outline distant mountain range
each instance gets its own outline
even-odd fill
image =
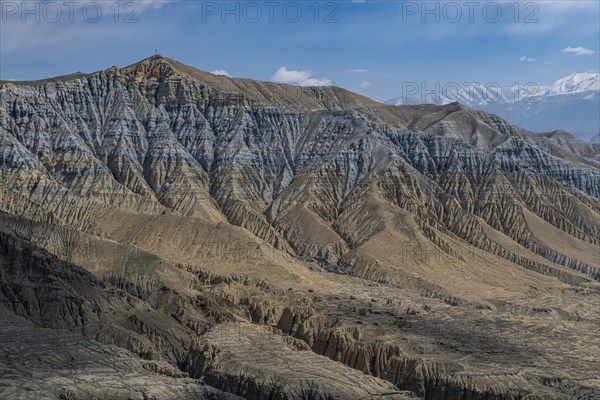
[[[494,84],[446,85],[432,90],[428,86],[427,91],[408,86],[404,95],[384,102],[391,105],[428,103],[442,105],[457,102],[498,115],[520,126],[533,131],[552,131],[557,129],[567,131],[586,141],[590,141],[600,133],[600,74],[593,72],[584,72],[569,75],[547,86],[527,85],[504,88]]]

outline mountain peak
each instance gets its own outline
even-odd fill
[[[114,67],[109,70],[116,70],[127,73],[132,73],[137,76],[147,78],[168,75],[179,72],[181,73],[188,74],[181,70],[186,68],[190,68],[174,60],[161,55],[156,54],[141,60],[135,63],[122,68]],[[201,72],[201,71],[194,69],[194,71]]]
[[[118,76],[125,80],[155,80],[163,82],[170,79],[195,81],[213,89],[223,101],[243,102],[247,104],[259,104],[275,106],[298,110],[352,109],[359,108],[382,109],[383,105],[371,99],[335,86],[315,87],[300,87],[290,84],[260,81],[246,78],[232,78],[203,71],[170,58],[160,55],[154,55],[122,68],[113,67],[103,72]],[[384,109],[382,114],[387,114]]]
[[[172,65],[178,62],[169,58],[159,54],[155,54],[155,55],[150,56],[143,59],[131,65],[150,64],[168,64]]]
[[[582,72],[580,73],[574,73],[569,75],[554,82],[550,88],[548,94],[561,94],[574,93],[592,90],[596,91],[600,90],[600,74],[593,72]]]

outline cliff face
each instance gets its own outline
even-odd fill
[[[338,88],[302,88],[214,76],[158,56],[128,67],[37,82],[0,82],[0,204],[9,232],[41,247],[146,301],[153,290],[123,280],[124,245],[163,261],[151,263],[167,287],[196,291],[181,277],[199,267],[215,272],[257,276],[284,290],[291,285],[342,298],[383,286],[404,299],[436,299],[429,309],[448,305],[464,310],[489,310],[493,319],[507,303],[520,317],[536,307],[527,296],[541,292],[558,318],[561,292],[577,292],[572,304],[591,304],[599,280],[600,192],[599,148],[563,134],[536,135],[518,128],[493,115],[454,104],[443,106],[387,106]],[[455,357],[448,355],[432,364],[406,348],[375,346],[374,354],[386,352],[385,361],[355,349],[354,338],[341,340],[328,324],[326,328],[306,328],[304,334],[293,334],[290,325],[280,329],[309,344],[311,350],[342,362],[329,348],[333,339],[350,354],[343,363],[430,398],[445,398],[443,392],[486,398],[519,398],[516,393],[537,393],[538,378],[524,377],[495,386],[481,378],[465,377],[464,367],[438,367]],[[234,306],[245,308],[240,318],[276,327],[290,299],[277,299],[269,312],[255,301]],[[216,386],[241,385],[222,362],[209,373]],[[169,361],[183,365],[189,342],[157,349]],[[211,336],[202,351],[192,345],[204,364],[191,370],[199,376],[208,370]],[[371,332],[370,340],[390,333],[383,328]],[[572,379],[543,372],[539,379]],[[559,383],[541,392],[564,393]],[[509,359],[486,367],[500,371]],[[103,341],[97,330],[83,334]],[[135,256],[128,264],[148,263]],[[583,319],[593,322],[599,315],[592,313]],[[168,263],[190,265],[184,271]],[[49,238],[44,232],[64,232]],[[193,310],[195,302],[181,300]],[[355,393],[340,386],[339,393]],[[322,312],[331,318],[332,308]],[[179,318],[191,318],[187,310]]]

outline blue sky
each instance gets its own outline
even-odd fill
[[[404,82],[424,83],[432,88],[435,83],[496,82],[504,86],[532,82],[545,85],[573,72],[596,71],[600,69],[600,1],[438,1],[267,1],[246,1],[154,0],[133,2],[121,0],[115,8],[115,0],[102,1],[74,0],[77,4],[70,6],[63,1],[30,1],[25,11],[21,1],[0,0],[0,79],[36,79],[79,71],[91,72],[115,65],[124,66],[151,55],[154,51],[205,71],[225,71],[232,76],[306,84],[335,84],[379,100],[400,96]],[[123,20],[133,12],[128,24]]]

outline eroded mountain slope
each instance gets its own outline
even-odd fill
[[[359,386],[372,394],[391,391],[401,398],[405,389],[425,398],[592,398],[598,394],[598,336],[592,333],[598,318],[600,183],[597,148],[561,134],[536,135],[518,128],[495,116],[454,104],[443,106],[386,106],[339,88],[304,88],[210,75],[157,55],[128,67],[35,82],[0,82],[0,206],[5,242],[4,254],[2,303],[15,314],[44,327],[67,329],[104,344],[125,347],[136,357],[154,357],[219,389],[247,398],[301,398],[307,391],[344,398],[365,397]],[[335,384],[304,379],[305,372],[287,375],[285,385],[276,388],[269,374],[281,366],[248,361],[267,348],[282,362],[306,362],[330,377],[332,368],[345,377]],[[14,264],[27,264],[45,250],[61,258],[14,275]],[[239,341],[221,340],[218,335],[251,322]],[[275,335],[277,346],[259,345],[253,335]],[[81,315],[74,312],[88,302],[96,305]],[[57,273],[66,287],[62,291],[53,286]],[[352,385],[360,376],[348,367],[365,372],[362,384]],[[14,248],[36,248],[17,258]],[[243,372],[231,367],[236,359],[246,366]]]

